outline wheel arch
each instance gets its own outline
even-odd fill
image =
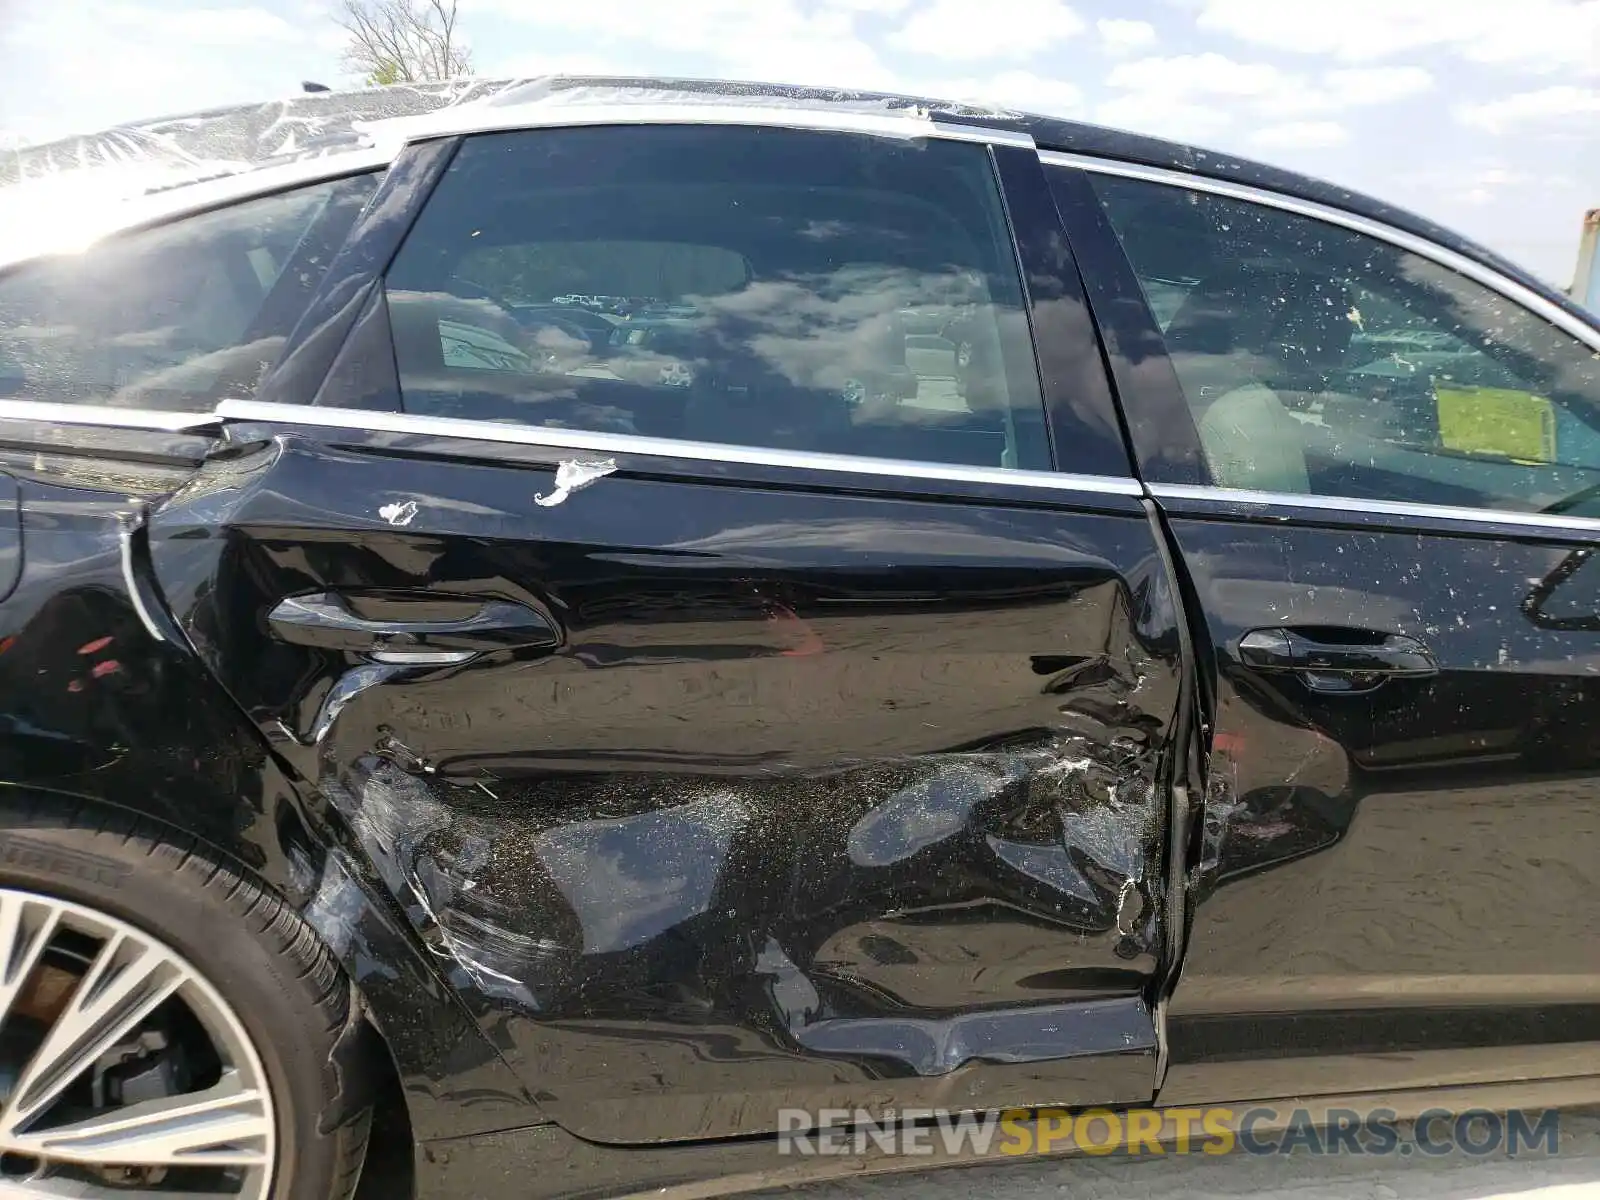
[[[337,1043],[333,1065],[343,1088],[350,1090],[337,1107],[349,1113],[370,1102],[388,1118],[376,1133],[393,1141],[404,1135],[417,1143],[540,1123],[540,1112],[446,982],[440,979],[420,944],[379,888],[361,880],[361,866],[338,848],[312,841],[316,862],[292,853],[265,862],[193,829],[185,829],[149,810],[160,804],[130,805],[92,795],[0,780],[0,868],[6,862],[6,813],[29,807],[28,824],[78,825],[92,812],[115,813],[139,822],[147,836],[174,844],[191,846],[283,903],[333,956],[352,992],[352,1020]]]

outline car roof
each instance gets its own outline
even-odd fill
[[[387,161],[406,140],[480,130],[554,124],[596,107],[618,110],[623,121],[630,106],[744,108],[792,114],[797,124],[808,114],[827,113],[833,121],[886,119],[962,125],[1032,140],[1039,148],[1205,176],[1343,209],[1428,239],[1514,278],[1577,312],[1566,297],[1496,253],[1405,209],[1319,179],[1189,144],[1000,107],[872,91],[661,76],[550,75],[529,78],[465,79],[347,91],[316,92],[259,104],[236,105],[141,121],[22,148],[0,160],[0,215],[21,191],[48,198],[93,186],[95,202],[142,199],[141,210],[157,211],[148,201],[165,192],[175,212],[192,206],[192,185],[234,179],[240,192],[250,191],[249,177],[296,179],[329,176]]]

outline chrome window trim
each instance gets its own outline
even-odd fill
[[[54,424],[112,427],[169,432],[188,432],[218,425],[221,418],[214,412],[186,412],[24,400],[0,400],[0,420],[22,420]]]
[[[1041,162],[1199,191],[1273,208],[1347,228],[1420,255],[1488,287],[1529,310],[1595,350],[1600,352],[1600,331],[1520,283],[1483,264],[1422,237],[1346,210],[1266,189],[1187,172],[1059,151],[1040,151]]]
[[[566,106],[534,102],[528,104],[440,110],[406,123],[404,135],[409,142],[432,137],[467,135],[491,132],[602,125],[681,124],[749,126],[863,133],[896,138],[936,138],[1036,148],[1035,138],[1025,132],[968,125],[940,118],[925,108],[886,109],[878,111],[793,105],[694,103],[631,103]]]
[[[796,468],[818,472],[1017,486],[1045,490],[1137,497],[1144,496],[1144,489],[1134,478],[971,466],[707,443],[634,435],[552,428],[437,416],[279,404],[237,399],[223,401],[215,412],[223,420],[256,421],[549,447],[556,450],[649,456],[744,465]]]
[[[252,169],[201,182],[173,185],[170,189],[107,202],[100,220],[42,237],[25,251],[0,254],[0,271],[49,255],[82,252],[105,238],[195,215],[209,210],[390,167],[401,145],[398,141],[383,147],[350,151],[269,167]],[[4,212],[12,187],[0,192],[0,213]],[[26,184],[14,185],[16,190],[26,189]]]
[[[1428,520],[1476,524],[1502,524],[1529,528],[1591,532],[1600,531],[1600,518],[1553,513],[1540,513],[1296,493],[1279,493],[1199,485],[1149,484],[1147,492],[1157,500],[1186,500],[1219,501],[1271,509],[1298,509],[1313,512],[1364,513],[1422,518]]]

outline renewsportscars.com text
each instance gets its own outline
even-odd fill
[[[1127,1110],[1011,1110],[983,1113],[913,1110],[875,1114],[861,1109],[779,1110],[779,1153],[798,1156],[887,1154],[913,1156],[1009,1157],[1057,1153],[1156,1155],[1297,1154],[1510,1157],[1560,1154],[1560,1116],[1557,1110],[1514,1110],[1498,1113],[1483,1109],[1430,1109],[1409,1120],[1386,1108],[1282,1108],[1263,1105]]]

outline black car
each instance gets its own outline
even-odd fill
[[[1043,118],[865,94],[663,80],[556,79],[499,85],[406,119],[402,139],[335,138],[346,152],[237,159],[116,207],[37,205],[0,269],[0,1194],[323,1198],[386,1197],[704,1195],[859,1168],[856,1158],[780,1156],[780,1113],[1196,1105],[1310,1095],[1424,1108],[1446,1089],[1489,1106],[1600,1098],[1600,327],[1516,266],[1417,217],[1305,178],[1179,145]],[[683,326],[672,377],[617,369],[611,339],[572,337],[546,355],[519,308],[639,296]],[[23,177],[0,207],[46,193]]]

